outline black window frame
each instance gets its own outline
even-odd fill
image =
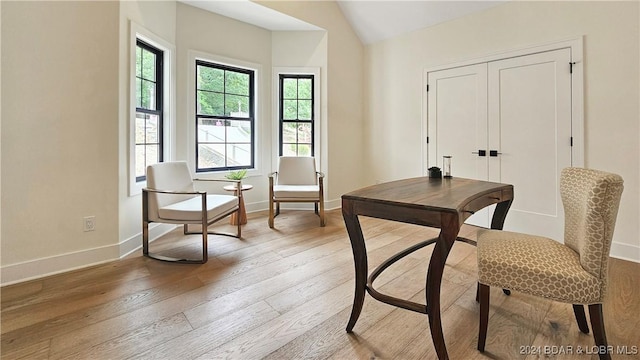
[[[310,124],[311,130],[311,141],[310,145],[311,153],[311,157],[315,156],[315,146],[316,148],[315,139],[315,103],[316,99],[315,88],[315,74],[280,74],[279,77],[279,156],[283,156],[283,146],[285,145],[283,135],[284,123],[306,123]],[[296,87],[296,99],[285,99],[284,94],[284,79],[311,79],[311,115],[309,120],[296,118],[297,119],[284,119],[285,100],[300,100],[298,92],[298,87]],[[296,147],[296,156],[300,156],[298,152],[299,147]],[[297,140],[298,133],[296,136],[296,144],[301,144]],[[302,99],[306,101],[310,99]]]
[[[164,121],[163,112],[164,96],[164,51],[136,37],[136,48],[139,47],[154,54],[156,58],[155,65],[155,82],[156,86],[155,99],[155,110],[139,107],[136,100],[136,122],[138,113],[149,115],[154,115],[158,116],[158,141],[154,143],[145,142],[140,144],[134,139],[134,152],[136,151],[136,147],[140,145],[147,145],[158,144],[158,162],[164,162]],[[141,182],[146,181],[146,170],[144,175],[140,176],[136,176],[136,182]],[[140,78],[137,73],[133,75],[143,81],[153,81],[142,77]],[[143,87],[141,86],[140,90],[142,95]],[[137,161],[136,156],[134,157]]]
[[[256,104],[255,97],[256,90],[255,85],[256,70],[227,65],[200,59],[195,59],[196,69],[194,76],[195,80],[195,153],[195,166],[196,172],[212,172],[229,171],[243,169],[255,169],[255,145],[256,139],[255,130],[256,126],[255,115],[255,108]],[[202,168],[199,165],[199,147],[201,143],[198,138],[198,124],[200,119],[204,119],[214,121],[224,121],[225,125],[230,121],[245,121],[249,122],[251,131],[250,144],[250,165],[230,166],[227,162],[228,157],[225,154],[225,166]],[[239,73],[246,74],[249,76],[248,117],[238,117],[223,115],[214,115],[198,113],[198,103],[199,99],[198,92],[203,91],[216,92],[211,90],[198,89],[198,68],[199,66]],[[239,96],[236,94],[227,94],[225,86],[222,93],[225,98],[222,103],[226,105],[226,95]],[[231,144],[225,139],[224,145]],[[224,78],[226,82],[226,76]]]

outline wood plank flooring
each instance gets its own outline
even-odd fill
[[[268,229],[266,212],[249,214],[249,222],[243,229],[243,239],[210,235],[208,263],[203,265],[183,265],[160,262],[142,257],[139,252],[119,261],[1,288],[1,359],[319,359],[436,359],[426,316],[386,305],[367,296],[362,313],[352,335],[344,331],[349,316],[354,287],[352,254],[340,210],[327,211],[327,226],[321,229],[317,216],[310,212],[284,210],[276,219],[276,229]],[[593,337],[578,332],[571,306],[515,293],[508,297],[493,288],[486,353],[477,352],[478,305],[475,301],[476,277],[476,252],[473,246],[458,242],[450,254],[444,274],[441,306],[445,338],[451,359],[597,359],[596,354],[576,355],[577,346],[590,350],[593,345]],[[604,309],[608,342],[614,346],[614,358],[639,359],[640,332],[640,264],[611,259],[609,294]],[[437,235],[433,229],[361,217],[368,248],[371,269],[388,257],[412,243]],[[377,289],[393,295],[424,303],[425,277],[431,246],[413,254],[389,268],[376,282]],[[200,254],[200,236],[184,236],[178,229],[151,244],[152,250],[178,256]],[[462,236],[475,238],[474,227],[463,227]],[[213,227],[233,231],[227,223]],[[570,347],[573,353],[555,354]]]

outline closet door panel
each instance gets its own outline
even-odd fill
[[[452,176],[457,177],[486,180],[488,176],[487,156],[482,157],[477,154],[478,150],[487,148],[487,63],[449,69],[428,73],[428,82],[429,86],[428,99],[429,156],[428,167],[436,166],[442,168],[443,156],[448,155],[452,156]],[[488,212],[484,211],[471,217],[467,222],[477,225],[488,226]]]
[[[498,152],[497,156],[489,157],[489,180],[513,184],[515,191],[514,201],[505,222],[505,229],[552,237],[559,240],[563,240],[563,211],[559,190],[560,169],[571,165],[571,75],[569,69],[571,56],[569,48],[492,62],[488,65],[488,97],[489,149]]]
[[[454,176],[468,178],[487,179],[487,164],[486,159],[472,153],[486,148],[487,142],[487,64],[479,64],[429,73],[428,80],[430,88],[428,95],[428,119],[430,139],[429,148],[429,167],[434,166],[442,167],[442,156],[447,155],[452,156],[452,172]]]

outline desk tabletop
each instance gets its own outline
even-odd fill
[[[513,185],[462,178],[439,178],[417,177],[383,183],[367,187],[342,195],[343,200],[375,203],[389,205],[395,205],[412,208],[420,208],[444,211],[458,211],[475,199],[495,192],[505,193],[499,197],[513,198]]]

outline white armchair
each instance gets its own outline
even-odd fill
[[[239,205],[242,194],[240,181],[230,180],[192,179],[191,175],[186,162],[166,162],[147,166],[147,188],[143,189],[142,197],[143,211],[143,255],[159,260],[186,263],[205,263],[208,259],[207,235],[212,234],[241,237],[241,228],[239,223],[237,226],[237,234],[208,232],[208,226],[219,220],[239,211]],[[149,226],[151,222],[178,224],[184,224],[184,234],[202,234],[202,241],[203,251],[201,260],[180,259],[149,253]],[[209,194],[203,191],[195,191],[194,181],[218,181],[235,183],[239,190],[236,196],[219,194]],[[187,224],[201,224],[202,231],[190,232]]]
[[[312,157],[288,157],[284,156],[279,159],[278,171],[269,175],[269,227],[274,228],[274,217],[280,214],[280,202],[313,202],[315,207],[315,213],[319,215],[320,219],[320,226],[325,226],[324,207],[323,182],[324,174],[320,172],[316,171],[315,159]],[[274,213],[274,203],[276,208]]]

